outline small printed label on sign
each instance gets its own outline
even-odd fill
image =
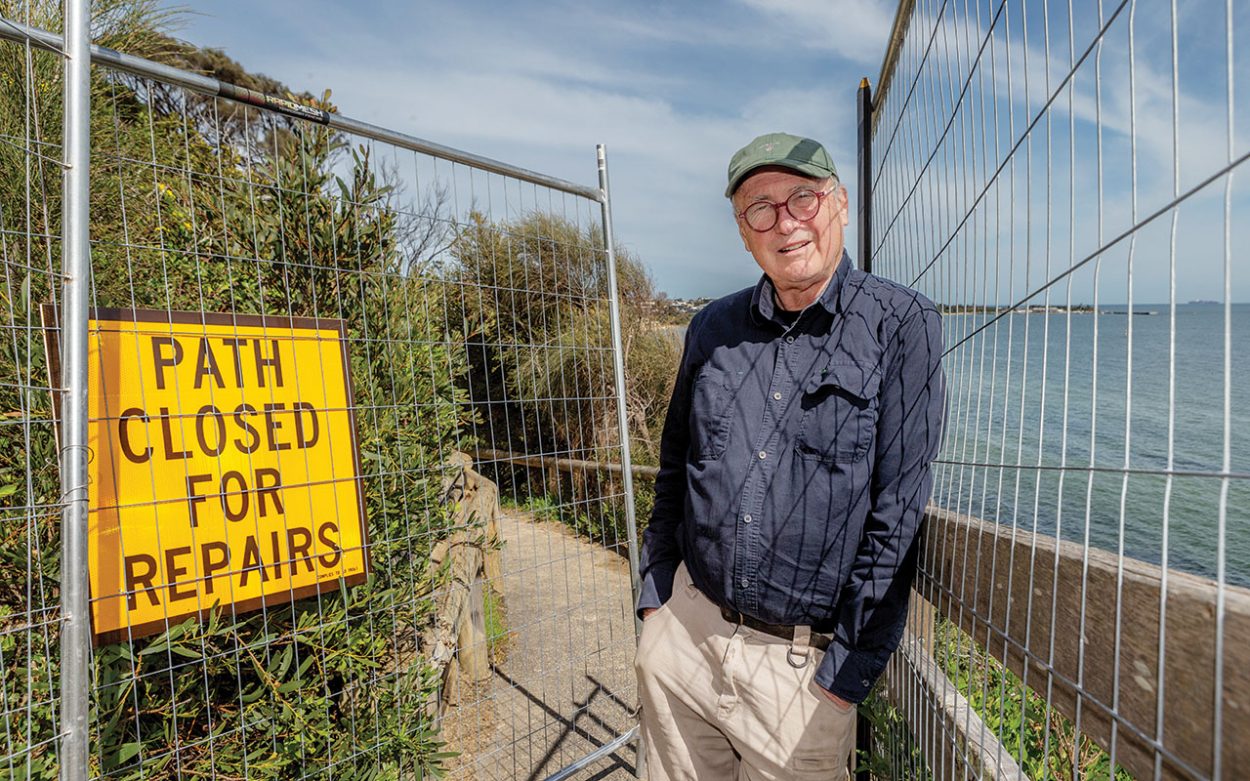
[[[363,581],[370,567],[344,324],[339,320],[103,309],[91,312],[89,323],[89,571],[93,627],[97,642],[116,642],[159,632],[180,621],[220,608],[243,612]],[[56,312],[45,306],[50,366],[57,377]]]

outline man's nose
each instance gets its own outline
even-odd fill
[[[789,212],[789,210],[783,207],[779,210],[777,223],[775,229],[783,235],[787,235],[793,231],[801,222],[793,217]]]

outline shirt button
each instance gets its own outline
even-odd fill
[[[793,343],[794,341],[794,337],[792,336],[787,336],[786,338],[786,342],[789,343]]]
[[[758,454],[758,458],[762,460],[766,458],[768,454],[764,451],[760,451]]]
[[[753,520],[751,515],[750,514],[746,514],[743,519],[745,523],[750,524]]]
[[[773,395],[773,399],[775,400],[779,400],[782,398],[782,394],[779,392],[774,392]]]
[[[740,587],[745,588],[749,587],[750,583],[749,579],[743,578],[740,582]]]

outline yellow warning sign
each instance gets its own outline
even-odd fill
[[[203,616],[215,608],[242,612],[362,581],[368,572],[368,551],[345,330],[340,320],[104,309],[93,311],[89,324],[89,568],[93,625],[97,641],[117,641],[157,632],[189,616]],[[56,364],[56,337],[49,336],[49,355]],[[55,312],[47,309],[46,322],[55,322]]]

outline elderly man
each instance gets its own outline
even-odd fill
[[[849,198],[824,147],[812,140],[778,133],[759,136],[730,159],[727,191],[744,245],[764,272],[757,285],[715,301],[692,319],[665,425],[654,509],[644,541],[639,613],[644,620],[636,661],[642,705],[641,723],[651,779],[845,779],[857,704],[865,698],[900,640],[917,556],[917,534],[931,487],[930,463],[939,448],[944,404],[940,315],[933,304],[915,291],[857,270],[843,249]]]

